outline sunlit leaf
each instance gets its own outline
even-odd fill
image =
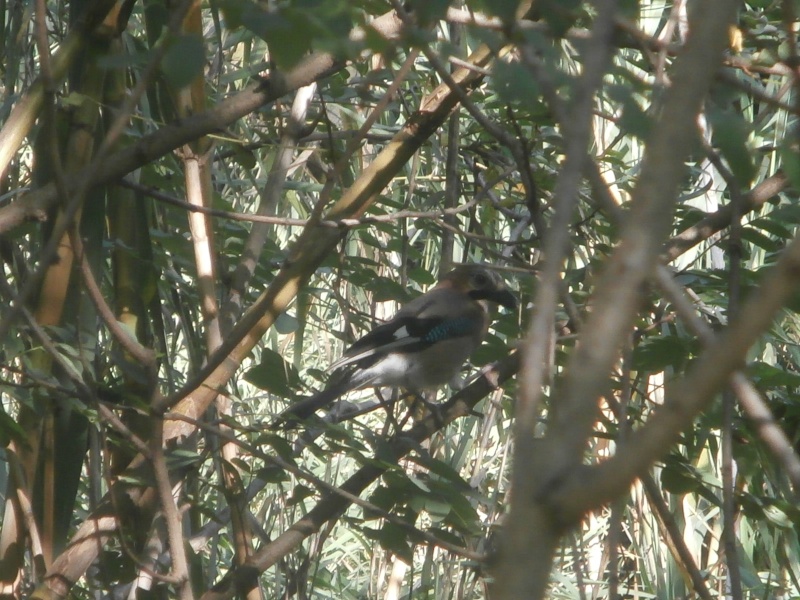
[[[261,354],[261,362],[256,366],[252,367],[245,372],[245,380],[259,388],[282,397],[292,397],[300,383],[299,373],[295,367],[286,361],[276,352],[265,347]]]

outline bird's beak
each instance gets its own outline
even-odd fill
[[[517,298],[512,292],[507,289],[502,289],[494,292],[488,299],[511,310],[515,309],[518,304]]]

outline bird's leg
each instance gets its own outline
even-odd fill
[[[407,407],[407,409],[398,427],[398,431],[407,424],[410,419],[414,416],[415,408],[418,403],[418,396],[414,393],[408,390],[404,390],[400,398]]]
[[[429,412],[435,420],[436,426],[440,428],[444,426],[444,416],[441,409],[441,404],[437,403],[436,400],[438,394],[438,390],[430,390],[422,395],[423,400]],[[428,399],[429,395],[433,399]]]
[[[423,419],[431,414],[436,421],[440,427],[444,421],[440,406],[435,402],[436,392],[420,392],[413,390],[407,390],[403,398],[409,407],[409,415],[418,421]],[[433,401],[429,400],[427,396],[432,393],[433,395]]]

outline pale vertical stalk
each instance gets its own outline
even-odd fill
[[[295,95],[288,121],[284,129],[281,139],[267,182],[261,195],[261,201],[256,214],[260,216],[276,216],[276,208],[283,193],[287,175],[297,148],[297,137],[304,123],[310,103],[316,91],[316,82],[298,89]],[[272,228],[268,223],[253,223],[250,233],[244,245],[240,261],[234,272],[229,297],[223,305],[220,318],[223,335],[227,334],[241,313],[248,284],[254,273],[264,245]]]
[[[8,166],[35,122],[41,111],[46,94],[44,77],[35,82],[28,90],[21,101],[15,104],[8,119],[0,130],[0,177],[4,177]],[[51,66],[51,81],[59,81],[65,77],[69,67],[81,48],[84,33],[75,30],[65,41],[50,62]]]
[[[181,526],[181,520],[170,480],[163,447],[163,419],[160,415],[153,419],[153,430],[150,446],[153,470],[160,501],[162,513],[166,526],[172,564],[171,574],[178,591],[177,597],[181,600],[193,600],[193,596],[189,576],[188,562],[185,549],[183,530]]]
[[[460,131],[460,107],[456,107],[453,113],[448,120],[447,135],[447,153],[445,169],[445,197],[444,202],[445,208],[455,208],[461,193],[461,184],[459,167],[461,163],[459,151],[461,146]],[[454,256],[454,234],[452,230],[446,229],[442,231],[440,273],[447,273],[452,267]],[[458,49],[462,47],[462,34],[463,26],[457,23],[450,23],[449,27],[451,44]],[[444,223],[452,227],[456,226],[458,221],[456,215],[448,215],[443,218]],[[458,2],[456,6],[460,6],[463,2]]]
[[[402,596],[401,592],[403,580],[408,569],[408,565],[404,561],[397,557],[395,557],[390,573],[386,591],[384,595],[384,600],[399,600]]]
[[[212,224],[209,216],[199,212],[190,211],[188,217],[191,233],[197,273],[197,281],[202,315],[205,322],[207,349],[209,353],[213,352],[221,343],[218,315],[219,311],[216,287],[216,262],[214,257]],[[192,153],[184,159],[185,179],[187,194],[187,201],[194,206],[206,207],[211,206],[211,193],[210,172],[206,159]]]

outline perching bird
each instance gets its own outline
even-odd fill
[[[391,320],[377,327],[354,343],[330,368],[333,374],[324,390],[287,408],[280,417],[283,422],[304,419],[349,391],[374,386],[402,387],[415,391],[435,388],[453,379],[471,353],[481,342],[490,324],[490,301],[513,310],[518,302],[498,274],[481,265],[462,265],[445,274],[434,288],[405,305]]]

